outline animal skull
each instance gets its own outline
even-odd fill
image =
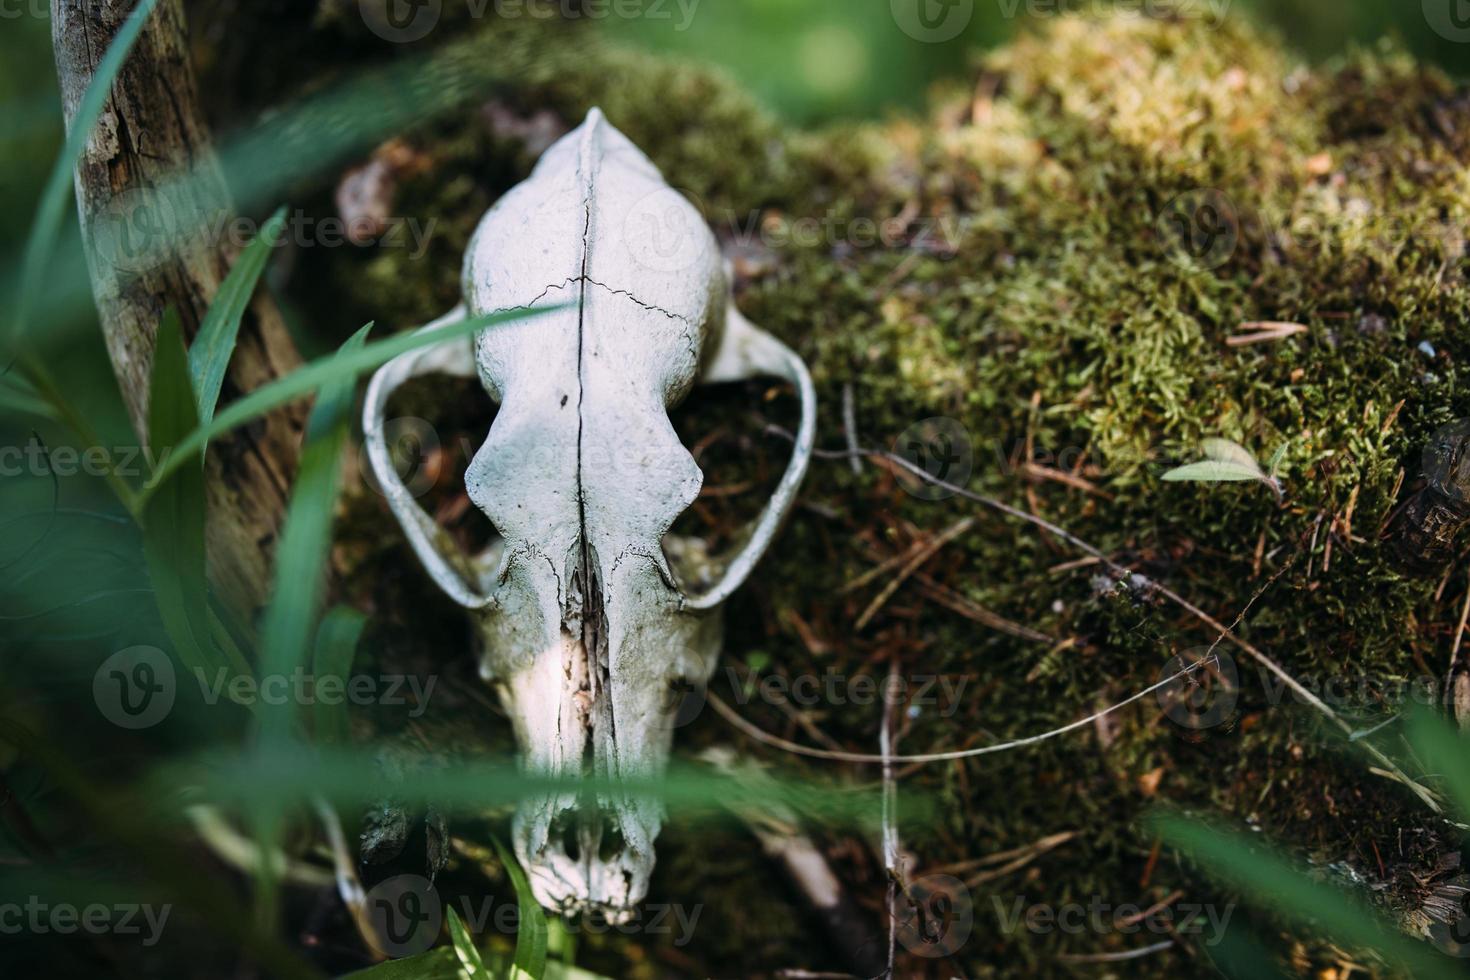
[[[559,778],[593,774],[607,781],[657,776],[668,760],[680,684],[702,687],[712,673],[721,643],[721,609],[764,553],[793,502],[808,465],[814,437],[816,393],[799,356],[746,320],[734,306],[716,241],[693,206],[667,184],[649,159],[594,108],[583,125],[549,149],[529,179],[505,195],[483,219],[466,255],[462,305],[426,331],[472,316],[549,306],[564,308],[405,355],[381,368],[369,388],[363,424],[371,467],[415,552],[441,589],[477,616],[483,644],[482,674],[499,689],[528,771]],[[703,474],[676,435],[666,412],[696,384],[732,381],[767,375],[792,381],[801,396],[802,419],[790,468],[741,549],[724,561],[703,560],[701,544],[674,539],[668,529],[699,493]],[[626,921],[646,893],[663,812],[655,802],[614,793],[557,792],[522,802],[514,824],[514,847],[539,901],[551,910],[600,912],[615,922]],[[410,377],[439,372],[479,379],[501,410],[467,474],[467,490],[502,535],[486,554],[461,556],[398,478],[384,440],[384,415],[389,395]]]

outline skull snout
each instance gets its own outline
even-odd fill
[[[616,926],[627,922],[646,895],[655,857],[652,844],[662,823],[657,808],[620,801],[616,809],[600,801],[561,794],[528,801],[518,812],[513,825],[513,841],[517,856],[525,868],[534,896],[545,907],[567,914],[597,914]]]

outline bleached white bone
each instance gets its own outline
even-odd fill
[[[605,789],[623,779],[658,775],[666,764],[679,707],[678,685],[703,686],[713,671],[722,640],[721,608],[763,556],[792,505],[810,462],[817,405],[809,371],[795,353],[738,313],[714,238],[695,208],[668,185],[648,158],[593,109],[584,124],[548,150],[529,178],[502,198],[483,219],[465,258],[462,306],[424,330],[433,330],[467,316],[566,304],[562,310],[484,330],[477,337],[409,353],[380,369],[369,389],[363,419],[370,466],[410,544],[438,586],[478,618],[483,674],[499,688],[528,770],[550,775],[602,777],[595,800],[573,790],[523,801],[514,823],[515,849],[542,904],[563,911],[597,910],[621,922],[645,896],[663,811],[656,803]],[[737,381],[758,376],[786,379],[798,389],[802,414],[793,456],[776,491],[737,552],[721,562],[690,561],[703,547],[668,536],[671,525],[699,494],[703,475],[672,429],[667,413],[695,384]],[[501,410],[466,476],[468,494],[492,521],[503,539],[478,559],[461,554],[397,476],[383,434],[388,399],[408,379],[434,373],[478,377]]]

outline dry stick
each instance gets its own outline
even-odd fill
[[[944,546],[971,530],[975,523],[974,518],[964,518],[938,536],[922,546],[866,608],[855,624],[855,632],[861,632],[904,583]]]
[[[1075,638],[1061,640],[1006,619],[980,605],[969,598],[950,589],[923,572],[915,572],[914,579],[920,584],[921,592],[935,602],[959,615],[1001,632],[1033,642],[1054,646],[1060,642],[1069,645],[1075,644]]]
[[[908,548],[884,560],[879,564],[843,585],[838,591],[838,595],[845,595],[858,590],[901,567],[924,548],[927,542],[921,540],[914,543]]]
[[[358,875],[346,839],[340,819],[334,807],[322,797],[314,797],[313,804],[323,825],[333,857],[335,881],[339,896],[350,913],[356,928],[369,949],[376,949],[376,928],[369,912],[366,892]]]
[[[712,691],[706,693],[707,702],[726,720],[751,738],[794,754],[829,760],[865,764],[910,763],[928,763],[966,759],[1033,745],[1076,731],[1179,681],[1184,676],[1218,663],[1218,657],[1208,657],[1171,675],[1158,683],[1101,712],[1046,733],[1004,743],[963,750],[915,755],[877,755],[817,749],[795,743],[764,731],[746,720]]]
[[[956,876],[994,865],[1009,865],[1017,860],[1032,861],[1079,836],[1079,831],[1066,831],[1050,835],[1032,843],[1003,851],[991,853],[979,858],[932,868],[927,871],[932,875],[944,874]]]
[[[1467,624],[1467,619],[1470,619],[1470,588],[1467,588],[1467,593],[1458,624],[1450,660],[1452,668],[1457,661]]]
[[[1119,920],[1119,924],[1124,926],[1133,925],[1149,918],[1171,905],[1185,894],[1184,890],[1176,889],[1163,899],[1148,908]]]
[[[1100,560],[1116,575],[1138,579],[1216,631],[1273,673],[1307,703],[1313,706],[1350,737],[1356,731],[1324,702],[1292,677],[1269,656],[1235,634],[1233,630],[1166,586],[1146,576],[1129,571],[1111,560],[1101,551],[1067,531],[1037,516],[1006,504],[996,499],[977,494],[934,477],[925,470],[901,456],[877,450],[865,450],[868,455],[884,459],[955,494],[1041,527]],[[1442,812],[1441,807],[1428,790],[1411,779],[1382,751],[1371,745],[1364,745],[1371,755],[1436,813]]]
[[[858,440],[855,405],[855,398],[853,385],[849,382],[844,384],[842,391],[842,411],[844,430],[849,450],[855,452],[850,461],[852,471],[855,476],[862,476],[861,457],[855,453],[860,447]]]
[[[942,489],[1038,527],[1097,559],[1119,578],[1139,582],[1168,599],[1218,633],[1217,641],[1226,639],[1273,673],[1302,700],[1316,709],[1350,737],[1355,730],[1316,695],[1302,685],[1262,651],[1235,634],[1233,630],[1163,584],[1119,565],[1100,550],[1050,521],[987,496],[978,494],[934,476],[905,458],[882,450],[860,449],[860,453],[870,458],[884,460]],[[1174,678],[1204,665],[1203,661],[1138,695],[1097,715],[1053,732],[1000,746],[991,746],[960,753],[942,753],[932,757],[899,757],[899,761],[937,761],[948,758],[962,758],[1036,743],[1076,729],[1105,716],[1172,682]],[[1412,791],[1436,814],[1443,810],[1430,791],[1412,780],[1381,749],[1365,744],[1364,749],[1396,779]],[[847,458],[847,451],[819,451],[814,454],[823,459]],[[776,426],[768,426],[768,431],[793,440],[791,434]],[[728,707],[711,694],[710,700],[718,710]],[[860,761],[875,761],[873,756]]]
[[[896,820],[897,791],[893,768],[892,717],[896,706],[885,700],[880,730],[880,751],[884,760],[881,804],[884,863],[888,872],[888,906],[889,928],[887,964],[887,978],[895,977],[897,934],[897,899],[902,875],[900,849]],[[891,659],[889,667],[889,690],[893,690],[898,676],[896,659]],[[902,888],[907,895],[908,887],[905,881]]]
[[[1470,717],[1460,691],[1463,686],[1464,675],[1457,677],[1460,672],[1460,653],[1468,619],[1470,619],[1470,586],[1467,586],[1467,592],[1460,616],[1447,672],[1445,686],[1445,697],[1457,726],[1464,730],[1470,723]]]
[[[1056,958],[1060,961],[1071,963],[1100,963],[1119,962],[1142,958],[1172,948],[1175,944],[1175,940],[1166,940],[1149,946],[1129,951],[1116,953],[1084,954],[1058,954]]]

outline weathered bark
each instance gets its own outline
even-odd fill
[[[209,232],[228,227],[234,209],[198,107],[197,83],[188,56],[186,24],[181,0],[162,0],[113,87],[110,98],[77,166],[76,185],[94,291],[109,355],[135,429],[146,438],[147,400],[157,325],[165,308],[176,308],[191,338],[243,244]],[[300,414],[281,412],[212,444],[207,465],[209,568],[215,587],[247,614],[262,602],[268,591],[269,561],[299,449],[302,425]],[[69,128],[95,70],[133,6],[132,0],[52,0],[53,39],[65,114]],[[275,305],[262,292],[245,315],[221,400],[227,401],[289,371],[300,361]],[[158,247],[145,253],[135,250],[139,244]]]

